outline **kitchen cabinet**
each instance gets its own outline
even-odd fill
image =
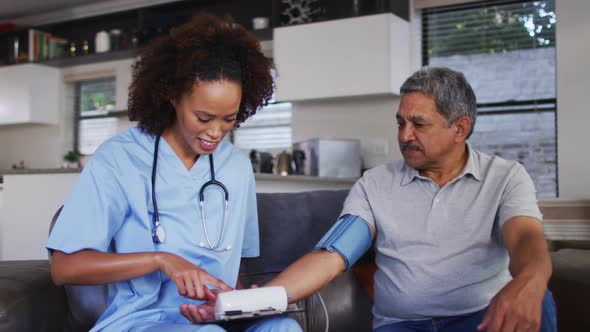
[[[10,66],[0,67],[0,125],[33,123],[50,124],[57,124],[59,114],[61,77],[59,69],[37,64],[23,64]]]
[[[274,29],[274,59],[278,73],[276,97],[280,101],[291,101],[311,99],[384,94],[399,94],[399,88],[410,73],[410,28],[408,22],[390,13],[308,24]]]
[[[78,172],[68,173],[60,173],[30,174],[4,174],[3,205],[0,216],[0,260],[33,260],[47,259],[47,252],[45,248],[51,219],[56,211],[66,200],[79,176]]]

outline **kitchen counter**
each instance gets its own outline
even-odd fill
[[[272,174],[256,173],[255,175],[256,187],[256,192],[295,192],[315,190],[331,190],[350,189],[357,179],[352,178],[343,178],[321,177],[313,176],[291,175],[284,176]]]
[[[82,168],[47,168],[45,169],[15,169],[0,171],[0,175],[4,175],[33,174],[54,174],[73,173],[77,173],[81,172]]]
[[[256,181],[287,182],[306,183],[329,184],[336,185],[338,184],[351,186],[358,179],[354,178],[319,177],[317,176],[291,175],[281,176],[281,175],[266,173],[256,173],[255,176]],[[3,175],[12,175],[35,174],[53,174],[76,173],[81,172],[82,168],[46,168],[42,169],[13,169],[4,171],[0,171],[0,180]],[[2,183],[1,179],[0,183]]]

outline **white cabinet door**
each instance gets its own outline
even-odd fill
[[[391,14],[374,15],[274,29],[274,58],[278,72],[277,85],[277,100],[284,101],[380,94],[398,94],[400,86],[410,73],[410,54],[409,23]]]
[[[0,69],[0,125],[11,124],[35,123],[58,124],[61,79],[59,69],[36,64],[25,64],[2,67]]]

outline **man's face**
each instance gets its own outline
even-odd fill
[[[398,141],[402,155],[408,165],[418,170],[425,170],[436,169],[449,154],[457,141],[456,129],[454,124],[450,127],[447,126],[447,119],[440,113],[436,111],[435,98],[418,92],[412,92],[404,95],[401,100],[398,112],[396,115],[398,126]]]

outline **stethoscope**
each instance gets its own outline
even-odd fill
[[[222,241],[227,220],[229,203],[229,194],[227,188],[220,182],[215,179],[213,154],[209,154],[211,180],[207,182],[201,187],[199,196],[201,215],[201,220],[207,244],[201,241],[198,245],[201,247],[218,252],[222,252],[231,250],[231,246],[229,245],[223,248],[220,247]],[[223,215],[223,221],[221,231],[217,242],[214,246],[210,240],[207,227],[205,220],[204,203],[204,191],[209,186],[217,186],[223,190],[225,198],[225,207]],[[160,137],[159,134],[156,138],[155,143],[152,168],[152,176],[151,180],[152,192],[151,192],[154,211],[153,222],[152,239],[154,243],[160,244],[165,242],[166,235],[164,227],[160,223],[156,197],[155,193],[156,185],[156,176],[158,153]]]

